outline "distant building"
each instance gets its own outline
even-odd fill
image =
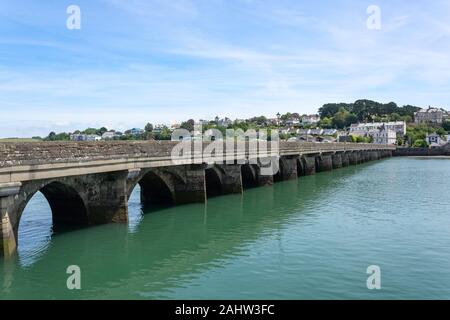
[[[322,135],[324,131],[323,129],[319,128],[314,128],[316,129],[311,129],[309,130],[309,134],[314,135]]]
[[[286,127],[282,128],[278,128],[280,129],[278,130],[280,134],[289,134],[290,132],[290,128]]]
[[[111,140],[116,139],[123,135],[122,133],[118,131],[111,130],[109,131],[104,132],[101,138],[104,140]]]
[[[152,133],[153,132],[155,134],[160,134],[162,131],[164,127],[161,125],[156,125],[153,129]]]
[[[278,125],[279,123],[279,119],[277,118],[271,118],[267,119],[268,124],[274,125]],[[238,121],[238,119],[234,120],[237,121]]]
[[[301,117],[301,123],[304,125],[308,125],[318,123],[320,120],[320,116],[318,115],[305,115]]]
[[[71,134],[70,136],[70,140],[75,141],[97,141],[101,140],[101,137],[97,135],[78,134],[77,134]]]
[[[370,136],[372,136],[374,145],[375,144],[396,144],[397,140],[397,135],[395,131],[390,129],[385,129],[387,128],[383,127],[378,130],[376,130],[370,133]]]
[[[300,129],[296,131],[298,132],[297,133],[301,135],[306,135],[310,134],[310,129]]]
[[[86,140],[87,141],[99,141],[101,140],[101,136],[97,135],[87,135]]]
[[[139,128],[133,128],[129,130],[130,134],[133,135],[139,135],[144,133],[144,130]]]
[[[444,113],[447,114],[441,109],[429,107],[428,109],[422,109],[414,113],[414,119],[415,123],[419,124],[422,123],[430,123],[441,124],[443,121]]]
[[[332,136],[337,133],[337,130],[335,129],[324,129],[323,131],[323,135]]]
[[[391,130],[398,134],[405,135],[406,133],[406,121],[397,121],[395,122],[383,122],[361,123],[357,123],[351,124],[350,128],[349,133],[353,135],[366,136],[369,132],[375,130],[379,130],[382,126],[387,130]]]
[[[208,120],[201,119],[197,122],[202,125],[206,125],[210,123],[210,121]]]
[[[352,137],[351,135],[339,135],[338,138],[338,142],[353,142]]]
[[[337,141],[336,139],[330,136],[325,137],[321,136],[317,136],[316,138],[315,136],[315,141],[317,142],[328,143],[332,143]]]
[[[426,139],[427,144],[432,147],[436,147],[442,145],[442,140],[440,136],[438,134],[434,133],[432,134],[427,134]]]
[[[232,124],[233,123],[232,120],[226,117],[222,119],[220,119],[216,121],[219,126],[222,126],[227,127],[227,126]]]
[[[70,136],[70,140],[73,141],[85,141],[85,136],[87,135],[83,134],[71,134]]]
[[[299,120],[294,118],[291,118],[286,120],[285,119],[284,124],[287,126],[291,126],[289,127],[301,124]]]

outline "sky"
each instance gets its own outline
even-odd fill
[[[400,105],[411,104],[423,107],[430,105],[450,109],[450,1],[392,0],[368,1],[358,0],[127,0],[0,0],[0,137],[18,137],[45,136],[51,131],[57,132],[104,126],[121,130],[133,127],[144,127],[147,122],[169,124],[188,119],[211,119],[215,117],[244,118],[260,115],[274,117],[277,112],[315,113],[326,102],[350,102],[365,98],[383,102],[394,101]],[[67,29],[67,9],[71,4],[80,7],[80,29]],[[367,22],[373,15],[366,9],[375,4],[380,10],[380,29],[368,28]]]

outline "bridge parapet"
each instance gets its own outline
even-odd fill
[[[154,167],[171,166],[176,165],[171,157],[171,152],[178,142],[168,141],[112,141],[110,142],[40,142],[18,143],[0,143],[0,184],[30,180],[84,174],[98,173]],[[395,150],[395,146],[385,145],[346,143],[318,143],[296,142],[280,142],[274,151],[278,156],[301,155],[310,155],[326,153],[378,150]],[[247,142],[243,150],[235,147],[230,150],[227,145],[223,143],[224,158],[231,161],[240,160],[244,162],[262,156],[267,157],[267,151],[270,155],[272,145],[268,142],[268,149],[264,152],[254,144]],[[193,147],[191,152],[184,160],[183,164],[190,164],[203,162],[202,157]],[[207,148],[210,143],[203,143],[203,151]]]

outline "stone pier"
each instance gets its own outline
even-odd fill
[[[316,172],[316,156],[312,155],[314,156],[302,156],[301,159],[302,165],[303,163],[304,173],[306,175],[314,175]]]
[[[348,167],[350,165],[349,158],[349,153],[345,152],[341,154],[342,162],[342,166],[344,167]]]
[[[328,171],[333,169],[333,165],[332,154],[323,154],[316,157],[317,165],[317,171],[319,172]]]
[[[337,169],[342,168],[343,164],[342,163],[342,154],[340,153],[336,153],[332,155],[332,165],[333,169]]]
[[[221,176],[222,190],[223,194],[243,193],[243,190],[241,174],[241,165],[237,164],[232,164],[226,165],[222,164],[217,166],[221,169]]]
[[[298,175],[297,176],[297,172],[298,156],[288,156],[284,157],[280,157],[279,164],[279,169],[275,176],[275,180],[280,181],[296,179]]]

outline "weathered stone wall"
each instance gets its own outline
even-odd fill
[[[336,153],[332,155],[332,163],[333,169],[335,169],[342,168],[343,164],[342,163],[342,157],[341,153]]]
[[[332,170],[333,168],[332,154],[324,154],[316,157],[317,165],[317,171],[321,172],[326,171]]]
[[[279,162],[279,166],[278,171],[275,176],[275,180],[280,181],[296,179],[297,177],[297,168],[298,156],[281,156]]]
[[[241,164],[231,164],[227,165],[223,164],[219,164],[218,166],[221,170],[222,194],[226,194],[241,193],[243,192],[242,180],[241,175]]]
[[[439,148],[402,148],[398,147],[393,153],[393,156],[433,156],[450,155],[450,154],[447,149]]]
[[[314,156],[302,156],[301,159],[303,170],[304,175],[312,175],[316,173],[316,157]]]

